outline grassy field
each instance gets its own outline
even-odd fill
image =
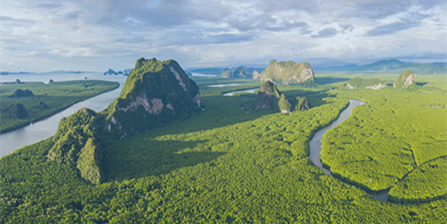
[[[29,82],[17,84],[15,83],[5,83],[0,86],[0,133],[7,132],[27,125],[50,116],[78,102],[99,94],[118,88],[119,84],[115,82],[92,80],[83,80],[81,81],[68,81],[45,84],[41,82]],[[16,103],[21,103],[25,108],[28,114],[27,118],[19,119],[12,117],[9,113],[10,107]],[[18,89],[28,89],[32,91],[35,96],[25,97],[9,97]],[[44,108],[39,106],[42,102],[48,107]]]
[[[47,160],[46,154],[54,143],[49,139],[24,148],[0,159],[0,219],[2,223],[24,223],[37,222],[70,223],[74,222],[103,223],[299,223],[444,223],[447,218],[447,201],[443,198],[421,203],[404,204],[378,201],[360,188],[326,175],[309,160],[308,142],[315,132],[337,118],[340,112],[348,103],[347,97],[362,99],[369,104],[355,109],[352,117],[339,126],[344,132],[361,125],[372,130],[373,137],[360,135],[367,132],[352,133],[356,136],[333,136],[337,134],[337,128],[327,133],[324,140],[337,142],[339,137],[345,142],[352,141],[354,137],[370,141],[376,137],[389,141],[397,147],[402,145],[391,140],[393,136],[378,131],[374,125],[362,121],[373,117],[375,122],[383,122],[378,118],[389,114],[393,102],[400,107],[399,99],[410,104],[420,94],[439,94],[425,91],[394,96],[395,91],[389,90],[379,92],[338,90],[321,91],[344,83],[333,83],[345,79],[337,77],[325,77],[328,87],[308,88],[285,86],[277,87],[290,99],[306,95],[312,108],[307,111],[296,111],[288,115],[263,111],[253,112],[256,94],[242,94],[232,97],[225,97],[220,94],[237,89],[246,89],[261,84],[257,82],[248,82],[241,86],[220,88],[203,87],[211,83],[208,79],[198,80],[205,111],[137,136],[123,139],[104,149],[102,164],[107,179],[103,184],[93,185],[82,179],[77,170],[67,165]],[[431,177],[444,174],[443,165],[438,171],[431,168],[438,160],[421,164],[442,154],[442,149],[426,152],[421,150],[415,157],[426,173],[432,173]],[[420,117],[414,117],[408,126],[401,127],[399,123],[392,127],[398,137],[405,141],[413,139],[410,143],[426,141],[415,138],[412,128],[422,128],[418,124]],[[409,152],[396,151],[404,156],[393,155],[394,151],[385,152],[407,165],[387,167],[399,175],[415,167]],[[416,116],[426,113],[425,108],[434,110],[434,116],[438,116],[436,111],[445,109],[423,107],[422,113],[417,105],[435,104],[443,97],[440,92],[439,98],[428,97],[432,100],[415,100]],[[407,176],[410,184],[418,181],[417,169]],[[404,107],[402,111],[395,108],[403,121],[406,117]],[[390,192],[399,199],[401,192]],[[424,129],[424,136],[432,132]],[[380,127],[387,133],[387,127]],[[386,155],[377,159],[387,159]]]

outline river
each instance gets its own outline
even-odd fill
[[[0,158],[12,152],[21,147],[35,143],[54,135],[57,129],[60,120],[72,114],[78,110],[85,107],[98,111],[105,109],[114,99],[118,97],[126,78],[123,76],[107,76],[97,73],[91,73],[89,74],[39,74],[35,75],[31,74],[21,75],[9,75],[1,77],[1,82],[8,82],[13,81],[18,78],[23,82],[30,81],[37,81],[48,82],[49,78],[55,81],[76,80],[81,80],[86,78],[91,79],[112,81],[116,81],[120,83],[120,87],[112,91],[107,92],[85,100],[77,103],[58,113],[50,117],[32,124],[10,132],[2,134],[0,134]]]
[[[314,164],[325,172],[327,175],[332,176],[331,171],[325,168],[322,163],[320,158],[321,154],[321,142],[323,138],[325,133],[329,130],[339,125],[351,115],[352,110],[356,107],[364,104],[363,101],[353,99],[349,99],[349,106],[341,112],[339,117],[333,122],[329,125],[317,131],[311,139],[309,143],[310,151],[309,157]],[[388,193],[388,189],[383,192],[375,193],[369,193],[377,199],[383,201],[387,201]]]

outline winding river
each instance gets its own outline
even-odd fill
[[[123,81],[120,79],[120,87],[112,91],[96,96],[75,104],[64,110],[48,118],[25,127],[4,134],[0,134],[0,157],[1,157],[10,153],[21,147],[35,143],[43,139],[53,136],[57,130],[58,124],[61,119],[70,115],[82,108],[87,107],[97,111],[105,109],[119,94],[123,85]],[[359,106],[365,103],[359,100],[349,99],[349,106],[341,112],[339,117],[332,123],[328,126],[321,129],[316,132],[309,142],[310,148],[310,153],[309,157],[313,163],[324,171],[327,175],[332,176],[332,174],[329,169],[324,168],[320,159],[321,147],[321,141],[327,131],[337,126],[350,116],[353,109],[358,106]],[[223,94],[225,96],[233,96],[234,93],[244,92],[248,92],[252,93],[259,88],[253,88],[255,89],[250,89],[234,91]],[[379,200],[387,201],[388,191],[384,193],[378,194],[370,194]],[[226,84],[217,86],[215,87],[222,87]]]
[[[352,110],[356,107],[364,104],[363,101],[353,99],[349,99],[349,106],[341,112],[339,117],[333,122],[329,125],[317,131],[311,139],[309,143],[310,149],[310,153],[309,157],[314,164],[325,172],[327,175],[332,176],[331,171],[325,168],[322,163],[320,158],[321,154],[321,142],[323,138],[325,133],[329,130],[339,125],[351,115]],[[385,193],[379,192],[381,193],[369,193],[377,199],[383,201],[387,201],[388,191],[383,192]]]
[[[87,75],[83,74],[82,76],[64,75],[24,75],[19,77],[13,76],[2,77],[2,81],[6,81],[15,80],[15,78],[20,78],[20,80],[31,81],[45,81],[51,78],[59,81],[70,80],[82,80],[85,76],[89,78],[102,80],[117,81],[120,83],[120,87],[116,89],[96,96],[77,103],[58,113],[50,117],[13,131],[2,134],[0,134],[0,158],[12,152],[21,147],[35,143],[52,136],[55,134],[60,120],[64,117],[66,117],[72,114],[78,110],[85,107],[98,111],[105,109],[113,100],[119,96],[126,77],[112,77],[94,74],[92,75]]]

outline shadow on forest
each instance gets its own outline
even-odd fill
[[[182,152],[182,151],[189,148],[193,148],[200,144],[205,143],[205,141],[178,141],[168,140],[164,141],[146,140],[139,139],[137,142],[132,137],[115,144],[107,149],[107,153],[102,160],[102,165],[106,181],[116,180],[121,181],[121,180],[151,176],[157,176],[162,175],[183,167],[192,166],[214,160],[226,153],[220,152],[212,152],[210,148],[199,149],[204,151]]]
[[[315,83],[323,85],[324,84],[328,84],[340,82],[351,80],[349,78],[345,78],[331,77],[315,77]]]
[[[423,87],[424,86],[429,83],[427,82],[416,82],[416,85],[419,86]]]
[[[158,127],[147,132],[144,135],[150,138],[154,138],[159,136],[179,134],[184,134],[193,132],[210,130],[240,123],[254,120],[267,115],[274,114],[280,112],[272,111],[254,111],[257,94],[244,94],[237,96],[206,96],[202,98],[202,104],[206,110],[199,113],[191,115],[182,119],[176,120],[164,126]],[[293,109],[297,103],[296,96],[306,96],[308,99],[311,107],[317,107],[322,105],[331,103],[322,99],[329,97],[335,97],[335,95],[325,93],[301,90],[292,90],[283,92],[287,97]]]
[[[120,180],[162,175],[183,167],[192,166],[211,161],[223,155],[223,152],[211,152],[211,147],[207,148],[202,148],[199,146],[207,141],[178,141],[170,140],[162,141],[153,139],[160,136],[164,136],[189,133],[210,130],[256,119],[277,112],[271,111],[254,111],[253,109],[257,98],[256,94],[246,94],[233,97],[211,96],[203,97],[203,104],[207,109],[202,112],[180,120],[174,121],[167,125],[153,129],[147,133],[123,139],[108,147],[102,161],[102,165],[106,180]],[[284,93],[288,98],[293,108],[297,105],[296,96],[307,96],[311,107],[316,107],[326,104],[331,104],[323,98],[335,96],[326,93],[298,90],[284,91]],[[181,152],[189,148],[196,148],[200,151]]]

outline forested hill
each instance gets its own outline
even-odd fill
[[[369,64],[362,65],[352,64],[348,64],[343,66],[321,67],[314,68],[315,71],[320,72],[336,72],[359,73],[357,72],[376,74],[380,73],[393,74],[399,74],[406,70],[411,70],[418,74],[447,74],[447,63],[422,63],[406,62],[395,59],[389,60],[382,60]]]

